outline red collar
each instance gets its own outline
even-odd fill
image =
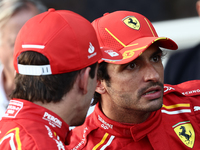
[[[149,133],[158,127],[161,122],[162,118],[161,114],[161,110],[156,111],[151,113],[150,117],[144,122],[139,124],[132,125],[128,125],[124,124],[111,120],[104,115],[99,108],[99,102],[95,107],[94,113],[91,115],[95,115],[91,118],[94,118],[94,123],[95,121],[97,127],[98,125],[99,127],[104,129],[107,132],[112,134],[113,135],[123,137],[131,137],[135,140],[133,141],[138,141],[144,137]]]

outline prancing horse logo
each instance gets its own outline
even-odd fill
[[[180,122],[173,126],[175,132],[182,142],[187,146],[191,148],[193,148],[195,140],[195,134],[192,124],[191,125],[190,121],[186,121],[184,122]]]
[[[140,23],[136,17],[132,16],[128,16],[124,18],[123,21],[127,26],[133,29],[138,30],[140,29]]]
[[[190,135],[188,134],[186,134],[186,130],[184,126],[181,126],[180,128],[182,131],[183,132],[179,132],[179,136],[181,137],[184,136],[186,140],[184,141],[189,144],[190,140],[190,139],[192,135],[191,131],[189,130]]]

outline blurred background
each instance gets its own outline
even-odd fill
[[[71,10],[81,15],[91,21],[92,21],[106,12],[110,12],[118,10],[127,10],[134,11],[140,13],[148,18],[151,22],[167,20],[197,16],[196,7],[195,9],[196,0],[138,0],[140,1],[132,0],[42,0],[42,1],[47,7],[51,7],[57,9],[66,9]]]

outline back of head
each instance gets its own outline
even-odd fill
[[[25,99],[34,102],[34,101],[49,102],[57,102],[61,100],[63,96],[69,92],[72,87],[77,75],[80,70],[92,65],[102,58],[102,52],[100,49],[96,34],[90,22],[81,16],[73,12],[65,10],[60,10],[56,11],[53,9],[48,9],[50,10],[34,17],[27,21],[18,34],[15,45],[14,54],[14,66],[17,73],[16,78],[16,88],[10,98],[16,98]]]
[[[52,75],[37,75],[39,76],[16,74],[15,81],[16,85],[15,89],[11,95],[11,98],[18,98],[27,100],[32,102],[41,101],[42,103],[46,103],[53,102],[55,103],[60,101],[64,95],[68,93],[72,88],[79,71],[75,71],[67,73]],[[49,60],[45,56],[40,53],[39,53],[32,51],[28,51],[21,53],[19,57],[18,58],[18,63],[22,65],[32,65],[39,66],[37,65],[44,66],[49,65]],[[95,67],[95,65],[91,71],[92,72],[94,73]]]
[[[59,10],[49,9],[49,11],[37,15],[26,22],[19,32],[16,41],[14,51],[14,66],[17,73],[27,75],[52,75],[65,73],[79,70],[84,68],[96,62],[101,59],[102,55],[96,35],[94,30],[89,21],[77,14],[71,11],[65,10]],[[18,57],[21,53],[27,51],[32,51],[40,53],[44,55],[49,61],[49,66],[34,66],[20,65],[18,61]]]

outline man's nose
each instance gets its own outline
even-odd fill
[[[159,81],[160,76],[157,70],[156,71],[156,67],[155,69],[154,66],[150,64],[149,64],[143,69],[145,69],[144,74],[144,80],[145,82],[152,81],[156,82]]]

